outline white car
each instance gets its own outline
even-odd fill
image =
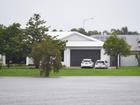
[[[108,62],[105,60],[97,60],[95,64],[95,68],[106,68],[107,70],[108,66]]]
[[[94,64],[92,60],[93,59],[83,59],[81,63],[81,68],[89,68],[87,67],[92,68],[93,68]]]

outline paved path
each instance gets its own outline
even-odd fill
[[[23,77],[0,77],[0,105],[140,105],[140,76],[132,77],[134,76],[128,77],[130,76],[104,76],[106,77],[100,76],[94,76],[82,77],[78,76],[80,77],[68,77],[48,78],[43,78]]]

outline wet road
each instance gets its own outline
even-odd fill
[[[68,77],[48,78],[41,78],[21,77],[0,77],[0,105],[140,105],[140,76],[134,76],[128,77],[130,76],[104,76],[106,77],[100,76],[92,76],[84,77],[77,76],[79,77],[74,76],[76,77]]]

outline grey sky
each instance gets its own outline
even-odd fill
[[[12,22],[17,22],[21,23],[24,28],[26,26],[25,25],[30,17],[35,13],[38,13],[43,17],[41,18],[47,21],[47,25],[51,26],[51,30],[55,28],[59,30],[60,29],[67,31],[74,27],[78,28],[83,26],[83,20],[89,18],[93,17],[94,19],[92,20],[90,19],[85,22],[85,29],[89,30],[94,29],[101,31],[105,30],[109,30],[112,28],[120,28],[123,26],[128,26],[129,30],[133,31],[137,30],[136,31],[140,32],[140,0],[0,0],[0,24],[8,25],[14,23]]]

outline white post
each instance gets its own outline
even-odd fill
[[[6,56],[4,54],[2,57],[3,64],[5,67],[6,63]]]
[[[70,67],[70,49],[68,48],[67,47],[64,51],[64,64],[66,67]]]

